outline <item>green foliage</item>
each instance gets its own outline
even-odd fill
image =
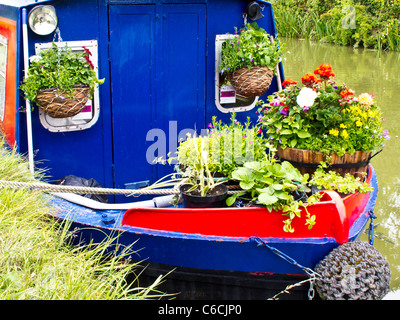
[[[54,218],[54,207],[48,205],[48,199],[42,192],[25,189],[18,190],[2,187],[0,193],[0,300],[102,300],[159,298],[163,295],[154,287],[161,279],[149,287],[134,287],[137,282],[127,283],[127,276],[135,271],[137,264],[129,262],[124,254],[128,252],[121,248],[121,255],[117,256],[109,254],[106,260],[105,256],[107,247],[116,241],[117,234],[113,235],[100,244],[95,243],[85,246],[76,246],[71,244],[71,239],[77,235],[69,231],[70,223],[61,223]],[[26,159],[15,152],[6,150],[4,139],[0,139],[0,179],[10,181],[35,182],[39,179],[43,179],[44,172],[31,174]]]
[[[249,116],[245,124],[236,120],[236,114],[232,112],[229,124],[224,124],[221,120],[217,121],[215,115],[212,119],[212,121],[208,126],[206,138],[196,137],[198,147],[202,140],[207,149],[208,155],[208,166],[211,172],[219,173],[221,176],[229,177],[234,169],[246,161],[254,161],[261,160],[267,156],[265,152],[268,140],[263,135],[262,131],[258,125],[251,125]],[[177,156],[177,162],[183,166],[191,166],[197,159],[196,149],[193,146],[193,137],[179,144]]]
[[[38,91],[50,88],[55,88],[65,90],[72,98],[74,90],[71,88],[75,85],[82,85],[89,86],[91,95],[93,95],[95,85],[104,83],[104,79],[99,80],[91,62],[89,57],[91,53],[86,49],[82,52],[74,52],[66,46],[62,48],[58,48],[54,42],[51,49],[41,51],[39,56],[35,56],[31,58],[28,74],[21,84],[20,89],[24,91],[26,99],[36,102],[36,96]]]
[[[247,24],[245,28],[240,29],[239,33],[235,27],[235,33],[232,38],[226,40],[222,46],[221,63],[218,69],[223,73],[230,73],[243,67],[251,68],[253,66],[267,66],[270,70],[274,70],[277,63],[279,63],[282,52],[282,46],[275,38],[275,40],[254,22],[251,24]]]
[[[397,0],[331,0],[327,1],[317,0],[296,1],[276,0],[272,1],[278,34],[284,37],[295,37],[329,42],[337,44],[359,47],[381,49],[400,50],[400,25],[399,21],[400,13],[400,2]],[[343,27],[348,23],[351,16],[355,16],[355,27]]]
[[[208,137],[195,136],[191,137],[190,135],[184,143],[184,147],[182,150],[178,150],[178,160],[179,166],[183,166],[182,174],[182,179],[179,184],[181,185],[188,184],[192,186],[187,192],[195,191],[199,192],[201,196],[205,196],[219,184],[225,182],[221,179],[220,181],[214,181],[214,176],[215,172],[212,172],[210,168],[210,160],[209,145],[210,141]],[[182,156],[182,151],[186,152],[184,156]]]
[[[287,161],[280,163],[276,162],[271,152],[270,156],[261,161],[246,162],[232,173],[232,180],[238,181],[240,186],[245,191],[234,194],[227,199],[227,204],[231,205],[238,199],[242,199],[255,202],[266,206],[269,211],[282,211],[284,215],[288,217],[284,222],[283,230],[287,232],[294,232],[291,222],[296,217],[301,218],[302,208],[306,208],[309,202],[303,202],[295,198],[295,193],[301,194],[310,190],[307,186],[308,175],[303,175]],[[311,217],[306,210],[306,225],[313,226],[315,222],[315,217]],[[309,197],[311,202],[316,197]]]
[[[334,190],[340,193],[345,194],[349,194],[353,193],[357,191],[361,193],[365,193],[373,191],[373,187],[372,187],[367,183],[363,181],[360,177],[356,177],[347,173],[344,177],[337,173],[338,172],[330,171],[326,172],[324,169],[324,165],[321,165],[314,173],[311,178],[309,182],[310,185],[316,185],[319,189],[330,190]]]

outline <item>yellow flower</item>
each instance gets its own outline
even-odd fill
[[[342,123],[341,125],[340,123],[340,128],[347,128],[347,126],[346,125]]]
[[[342,137],[346,139],[346,137],[347,139],[349,135],[347,131],[347,130],[343,130],[341,133]]]
[[[356,121],[356,126],[359,127],[360,127],[364,124],[359,120]]]
[[[329,131],[329,135],[330,134],[337,137],[339,135],[339,131],[336,129],[332,129]]]
[[[368,110],[368,117],[370,118],[374,118],[376,117],[378,112],[376,111],[378,110],[371,111],[373,110]]]

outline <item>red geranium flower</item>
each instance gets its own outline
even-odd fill
[[[327,79],[332,76],[333,77],[335,77],[335,73],[332,70],[332,68],[330,64],[321,64],[320,66],[315,69],[314,74],[318,74],[319,75],[323,78]]]
[[[297,84],[297,81],[295,81],[291,79],[286,79],[282,84],[283,88],[285,88],[287,86]]]
[[[312,86],[313,84],[321,82],[322,81],[315,76],[315,75],[311,73],[308,73],[302,77],[302,83],[307,86]]]
[[[350,95],[354,95],[354,91],[350,89],[346,88],[346,90],[341,92],[340,91],[341,98],[344,98],[349,96]]]

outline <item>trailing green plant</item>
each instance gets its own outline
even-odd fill
[[[321,164],[313,174],[310,179],[308,183],[311,186],[315,185],[317,188],[325,190],[333,190],[343,194],[349,194],[354,193],[357,191],[361,193],[367,193],[373,191],[373,187],[364,181],[365,173],[361,173],[361,177],[355,177],[354,175],[348,174],[342,176],[336,172],[326,169],[328,166],[326,162]]]
[[[73,97],[74,90],[73,85],[80,85],[89,86],[91,97],[94,91],[95,85],[104,83],[104,79],[98,79],[97,74],[90,59],[91,52],[85,48],[83,52],[73,52],[69,47],[58,47],[54,42],[51,48],[47,49],[41,50],[39,55],[30,58],[30,65],[27,74],[19,88],[25,93],[25,98],[35,102],[38,91],[51,88],[55,88],[65,91],[69,97]]]
[[[282,44],[280,43],[270,35],[263,29],[258,26],[257,23],[253,22],[238,30],[236,27],[234,35],[222,44],[221,61],[219,68],[221,73],[231,73],[238,69],[245,67],[251,68],[253,66],[267,67],[271,70],[274,70],[276,65],[280,62],[282,52]]]
[[[311,229],[315,222],[315,215],[311,216],[307,210],[307,206],[318,202],[320,198],[319,195],[313,195],[302,200],[295,197],[296,193],[303,195],[310,190],[307,185],[308,175],[303,175],[287,161],[280,163],[273,156],[273,149],[272,146],[268,157],[261,161],[246,162],[232,173],[232,180],[238,181],[242,191],[234,194],[227,199],[227,206],[233,205],[236,200],[240,199],[263,205],[270,211],[282,211],[287,218],[284,222],[283,228],[285,232],[295,232],[291,224],[294,218],[301,218],[302,209],[306,211],[305,224]]]

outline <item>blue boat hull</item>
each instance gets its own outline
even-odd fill
[[[166,265],[211,270],[237,271],[252,273],[275,273],[297,275],[305,274],[301,268],[283,259],[265,246],[260,246],[250,237],[211,236],[207,235],[186,233],[129,226],[122,224],[122,219],[126,210],[92,210],[55,197],[49,197],[49,205],[55,208],[54,213],[57,218],[70,220],[72,224],[71,229],[78,229],[79,240],[101,242],[106,236],[113,237],[118,236],[117,243],[123,246],[131,246],[133,260],[142,260]],[[327,255],[331,250],[340,245],[335,239],[330,237],[310,238],[282,238],[262,239],[267,241],[268,245],[277,249],[296,261],[302,266],[313,269],[317,263]],[[378,191],[378,185],[374,170],[370,167],[372,171],[371,185],[375,188],[373,192],[369,193],[367,201],[362,214],[350,225],[348,240],[353,241],[359,238],[370,217],[369,213],[373,211]]]

